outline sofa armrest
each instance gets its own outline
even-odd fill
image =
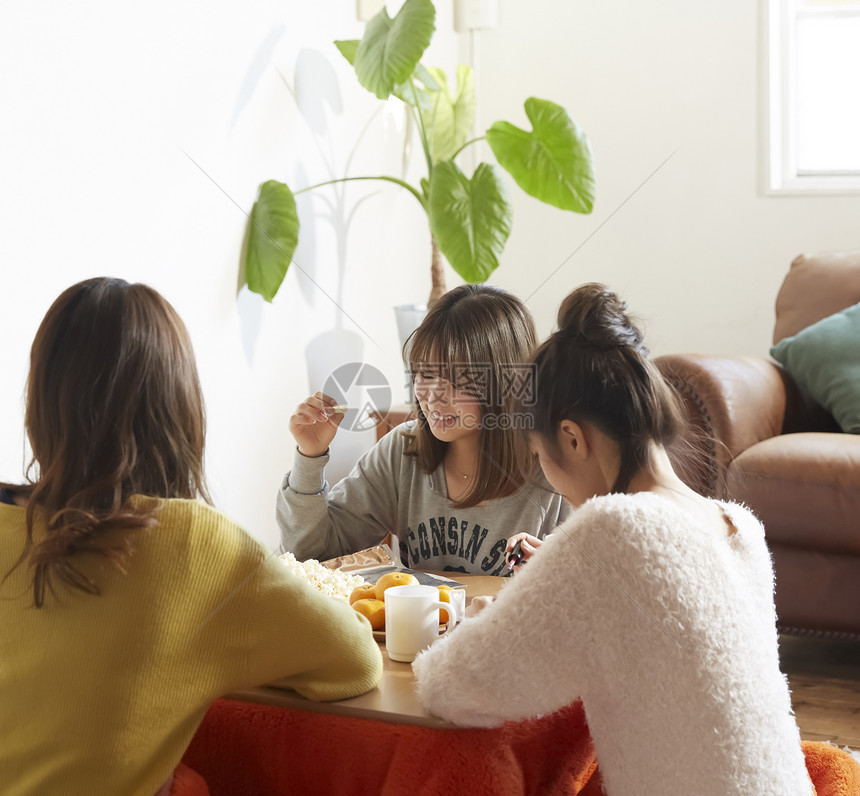
[[[691,440],[700,461],[689,461],[680,465],[681,474],[685,481],[702,493],[724,497],[724,476],[726,468],[733,458],[754,444],[782,433],[786,415],[786,376],[776,363],[761,358],[718,356],[690,354],[672,354],[656,358],[655,363],[668,381],[681,395],[694,433]]]

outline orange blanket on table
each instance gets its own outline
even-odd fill
[[[826,743],[803,741],[802,746],[805,755],[807,770],[816,790],[816,796],[860,796],[860,764],[851,756],[837,747]]]
[[[382,796],[460,794],[597,796],[601,793],[592,744],[580,702],[538,720],[506,724],[498,729],[433,729],[274,707],[229,700],[217,700],[210,709],[182,760],[205,778],[212,796],[277,796],[295,794],[330,796],[334,794],[378,794]]]
[[[581,702],[534,721],[508,723],[497,729],[433,729],[337,716],[220,699],[211,706],[182,761],[201,774],[207,782],[211,796],[255,796],[363,794],[426,796],[464,793],[521,796],[601,796],[601,781]],[[803,741],[807,769],[818,796],[860,796],[860,764],[838,747],[823,743]]]

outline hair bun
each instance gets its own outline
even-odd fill
[[[627,313],[627,304],[605,285],[598,283],[588,283],[579,287],[566,297],[559,309],[557,321],[559,335],[575,343],[601,349],[608,349],[629,346],[646,357],[648,352],[643,343],[643,335]]]

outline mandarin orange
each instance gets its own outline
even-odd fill
[[[380,630],[385,628],[385,606],[383,601],[375,599],[371,599],[363,598],[355,601],[352,605],[353,609],[364,616],[369,620],[373,630]]]
[[[439,591],[439,597],[440,601],[450,603],[451,601],[450,596],[451,588],[448,584],[444,584],[437,587]],[[440,608],[439,612],[440,616],[439,620],[440,624],[448,623],[449,619],[449,613],[444,609]]]
[[[377,600],[384,600],[384,593],[386,589],[396,586],[419,584],[418,578],[409,573],[394,571],[381,576],[378,580],[375,587],[375,592]]]
[[[354,589],[349,596],[349,603],[352,604],[360,599],[375,599],[375,584],[366,583],[359,586]]]

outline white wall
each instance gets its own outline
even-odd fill
[[[2,291],[0,319],[4,356],[0,410],[0,479],[20,479],[24,456],[22,397],[30,342],[46,308],[65,287],[88,276],[108,274],[152,284],[175,305],[190,329],[199,362],[209,417],[208,472],[217,503],[270,544],[275,544],[274,495],[294,453],[287,421],[297,402],[323,384],[309,385],[306,349],[312,339],[332,329],[352,331],[363,351],[328,345],[331,364],[311,363],[324,373],[345,358],[366,357],[401,383],[393,305],[423,298],[429,291],[429,236],[415,200],[393,186],[349,188],[346,211],[363,195],[373,195],[356,210],[347,241],[343,218],[336,218],[337,234],[326,220],[306,211],[302,242],[282,290],[271,306],[246,290],[237,295],[238,261],[248,214],[261,181],[276,177],[297,187],[341,175],[364,123],[374,118],[353,159],[351,173],[399,173],[403,118],[395,105],[374,117],[381,104],[360,87],[331,40],[361,36],[353,0],[301,3],[292,0],[198,3],[187,0],[159,0],[140,6],[90,0],[76,3],[42,2],[18,5],[0,28],[3,130],[0,193]],[[372,439],[344,433],[334,475],[342,474]],[[456,64],[456,37],[450,32],[433,45],[441,63]],[[302,196],[303,211],[323,204]],[[345,253],[339,262],[338,235]]]
[[[515,188],[515,226],[495,281],[528,299],[544,333],[552,328],[559,299],[581,281],[604,281],[619,290],[644,320],[653,353],[685,351],[767,354],[772,330],[774,298],[790,262],[799,252],[860,248],[860,197],[764,197],[760,167],[764,163],[762,65],[760,3],[749,0],[560,1],[556,0],[501,0],[499,29],[482,34],[479,87],[484,125],[501,118],[527,126],[520,101],[532,94],[562,103],[589,134],[597,162],[598,200],[592,216],[581,217],[541,206]]]
[[[366,194],[347,231],[323,217],[324,199],[302,196],[303,239],[294,266],[272,306],[237,288],[237,265],[246,219],[261,181],[279,177],[295,187],[341,174],[360,132],[380,104],[360,87],[330,41],[361,35],[352,0],[215,2],[201,6],[188,0],[156,0],[142,7],[91,0],[70,4],[40,0],[6,11],[0,33],[0,101],[4,120],[0,156],[0,320],[4,357],[0,408],[0,479],[19,479],[25,445],[20,427],[29,343],[49,303],[69,284],[100,273],[151,283],[175,305],[191,329],[209,410],[209,472],[217,503],[274,546],[273,495],[293,453],[286,422],[295,404],[319,383],[309,384],[306,350],[313,339],[334,329],[342,341],[325,345],[334,365],[349,352],[342,331],[353,332],[365,357],[399,385],[400,373],[392,305],[424,299],[428,289],[428,230],[414,199],[394,187],[351,186],[345,195],[345,214]],[[500,27],[479,36],[479,101],[484,124],[503,118],[526,125],[521,102],[532,93],[566,106],[592,139],[598,167],[598,204],[590,218],[560,212],[525,197],[514,184],[515,228],[494,281],[528,298],[543,333],[550,331],[560,296],[582,281],[598,279],[617,287],[646,321],[653,351],[766,352],[775,293],[790,259],[800,251],[857,247],[859,198],[769,198],[760,194],[759,23],[757,5],[749,1],[500,1]],[[374,118],[353,156],[351,173],[399,173],[403,119],[394,103]],[[451,4],[439,2],[438,33],[426,62],[453,70],[467,43],[451,31]],[[369,439],[342,434],[334,475],[342,474]],[[416,147],[408,175],[420,173]],[[293,99],[278,72],[298,91]],[[314,371],[325,372],[329,364],[313,361]],[[672,152],[663,168],[636,190]]]

